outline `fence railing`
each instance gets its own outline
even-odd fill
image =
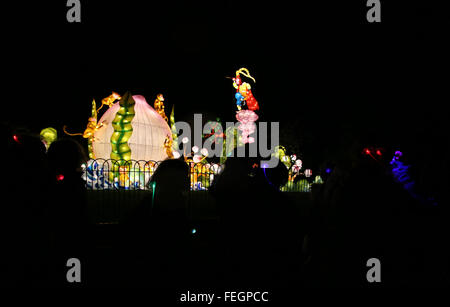
[[[94,160],[90,160],[83,165],[84,171],[83,178],[86,182],[86,188],[90,190],[152,190],[150,179],[161,162],[159,161],[149,161],[137,160],[123,161],[108,159],[98,159]],[[220,174],[223,169],[223,165],[212,163],[201,163],[187,162],[189,167],[189,173],[190,187],[192,191],[208,190],[215,177]],[[289,171],[287,184],[282,187],[280,191],[289,192],[310,192],[311,186],[310,182],[302,174],[298,169],[291,167]]]
[[[84,166],[83,178],[86,182],[87,189],[94,190],[151,190],[150,179],[161,162],[159,161],[136,161],[138,160],[123,161],[108,159],[98,159],[88,161]],[[221,172],[223,167],[219,164],[207,163],[200,163],[188,162],[189,170],[189,175],[191,190],[207,190],[216,176]]]

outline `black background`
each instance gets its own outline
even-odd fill
[[[176,105],[176,120],[192,120],[194,113],[203,113],[205,120],[219,117],[224,121],[234,121],[234,89],[229,79],[239,67],[247,67],[256,79],[253,92],[260,105],[260,120],[281,122],[281,142],[303,158],[305,167],[315,168],[345,144],[367,133],[383,145],[414,148],[448,139],[444,126],[446,119],[444,92],[447,72],[443,62],[445,51],[444,9],[437,4],[427,1],[382,1],[382,23],[368,23],[366,19],[366,0],[355,1],[314,1],[308,2],[266,1],[121,1],[81,1],[81,23],[68,23],[66,19],[66,1],[53,2],[41,1],[13,3],[5,7],[2,15],[3,83],[7,98],[3,103],[4,121],[35,132],[49,125],[60,130],[65,123],[73,131],[82,131],[90,114],[92,98],[99,101],[114,91],[122,94],[126,91],[144,95],[150,104],[161,91],[166,96],[166,110]]]

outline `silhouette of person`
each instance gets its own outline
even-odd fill
[[[81,165],[87,161],[86,153],[79,143],[72,139],[61,139],[54,142],[49,148],[47,153],[52,181],[52,189],[49,197],[51,202],[49,218],[54,242],[54,282],[58,285],[68,285],[66,278],[66,263],[69,258],[78,258],[82,264],[82,268],[87,268],[86,262],[88,249],[91,245],[88,234],[89,228],[89,224],[87,212],[87,204],[85,183],[81,177],[82,173]],[[83,273],[84,279],[83,285],[86,285],[86,274]]]

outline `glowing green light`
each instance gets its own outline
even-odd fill
[[[154,205],[154,200],[155,192],[156,182],[152,182],[152,209]]]
[[[41,142],[42,140],[48,149],[52,142],[56,141],[57,137],[57,133],[56,129],[52,128],[53,127],[49,127],[41,130],[40,135]]]

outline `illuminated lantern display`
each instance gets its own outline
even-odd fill
[[[103,125],[94,133],[93,152],[97,159],[131,160],[154,161],[162,161],[168,157],[166,148],[164,145],[172,141],[172,132],[166,120],[154,109],[148,104],[143,96],[137,95],[132,96],[128,92],[122,99],[111,106],[103,115],[99,122]]]
[[[301,170],[302,166],[302,161],[299,159],[295,160],[294,161],[293,159],[294,163],[291,168],[294,173],[298,173]]]
[[[176,126],[175,121],[174,106],[173,104],[172,109],[170,116],[170,126],[172,133],[172,148],[178,148],[178,138]],[[178,158],[176,157],[177,153],[179,158],[179,154],[180,155],[177,151],[174,152],[173,150],[172,154],[174,158]],[[175,153],[176,152],[176,155]]]
[[[236,113],[236,118],[240,123],[238,129],[241,131],[242,135],[242,143],[246,144],[247,143],[251,143],[255,142],[253,137],[249,137],[250,134],[254,133],[256,129],[256,125],[255,122],[258,118],[258,115],[254,112],[250,110],[241,110]]]
[[[94,99],[92,102],[92,107],[91,116],[88,120],[88,123],[86,128],[84,132],[82,133],[71,133],[67,132],[66,127],[64,125],[63,130],[67,135],[74,136],[80,135],[88,140],[88,146],[89,158],[94,159],[96,158],[93,152],[93,148],[92,148],[95,138],[94,136],[95,132],[103,126],[103,124],[98,124],[97,119],[98,110],[96,108],[96,103]],[[103,106],[106,103],[104,102],[114,98],[110,98],[115,94],[113,91],[113,94],[102,101],[102,106],[98,109],[100,110]]]
[[[92,114],[88,122],[86,129],[83,133],[67,133],[65,125],[63,129],[66,134],[74,136],[78,135],[87,139],[90,160],[83,167],[84,173],[82,177],[86,182],[87,187],[94,189],[116,188],[135,189],[145,189],[150,178],[157,166],[156,161],[161,161],[172,157],[172,132],[167,122],[167,117],[161,115],[164,109],[161,94],[156,98],[159,102],[159,113],[148,104],[143,96],[137,95],[132,96],[128,91],[123,97],[113,92],[111,95],[102,100],[102,104],[98,110],[94,100],[92,104]],[[97,120],[98,112],[105,105],[109,107],[98,122]]]
[[[305,172],[305,176],[308,177],[312,176],[312,170],[310,169],[306,169]]]
[[[41,140],[44,144],[46,148],[47,150],[52,143],[57,140],[57,133],[56,129],[52,128],[53,127],[49,127],[41,130],[40,134],[40,138]]]
[[[162,94],[158,94],[157,97],[154,102],[154,107],[155,109],[161,116],[167,123],[168,121],[168,119],[165,113],[164,103],[164,98]]]
[[[317,175],[316,177],[315,175],[314,184],[322,184],[324,183],[322,178],[320,177],[322,176]]]
[[[249,110],[255,111],[259,110],[259,106],[251,91],[251,86],[247,83],[242,81],[240,74],[244,75],[246,77],[252,79],[256,84],[256,81],[250,74],[247,68],[242,68],[236,71],[236,76],[233,80],[233,85],[236,90],[235,99],[236,97],[236,103],[239,111],[246,104]]]
[[[243,82],[241,78],[241,74],[246,77],[253,80],[256,84],[256,80],[251,76],[249,71],[245,68],[241,68],[236,71],[236,75],[233,79],[233,85],[236,90],[235,98],[236,100],[236,105],[238,109],[236,116],[236,118],[240,123],[239,128],[238,128],[241,132],[242,138],[241,140],[243,144],[250,143],[254,143],[254,138],[248,136],[255,131],[255,122],[258,118],[258,116],[254,111],[259,110],[259,106],[251,91],[251,86],[247,82]],[[245,105],[247,108],[245,111],[243,108]]]

